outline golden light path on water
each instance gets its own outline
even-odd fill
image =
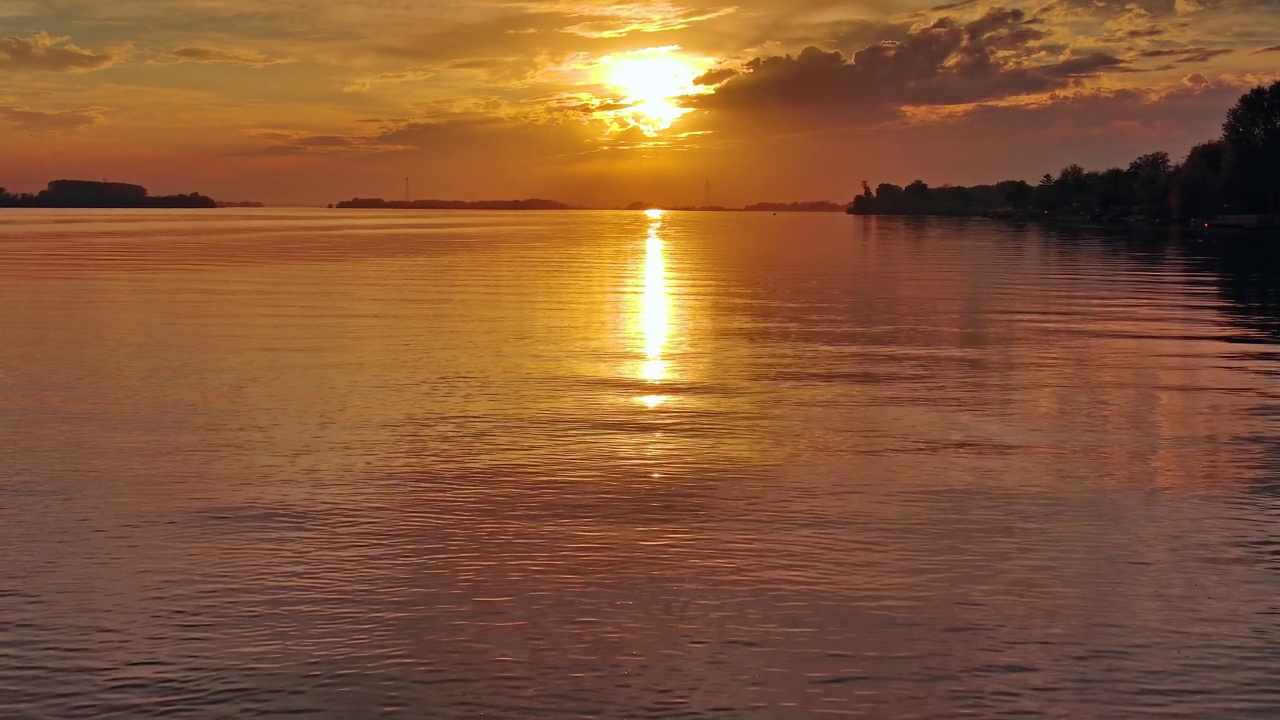
[[[640,328],[643,339],[645,359],[641,364],[640,378],[655,386],[667,378],[667,369],[663,356],[670,330],[669,324],[670,307],[663,250],[663,242],[658,232],[662,226],[663,210],[645,211],[650,220],[646,247],[643,276],[643,291],[641,298]],[[654,392],[641,398],[642,402],[650,408],[655,408],[667,401],[667,397],[658,392]]]

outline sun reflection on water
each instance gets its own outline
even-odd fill
[[[640,379],[656,386],[668,378],[668,370],[663,354],[667,344],[670,331],[670,307],[662,240],[659,234],[664,214],[662,210],[645,211],[650,220],[647,237],[641,301],[640,328],[643,339],[645,358],[640,367]],[[641,398],[641,402],[653,410],[669,399],[657,391]]]

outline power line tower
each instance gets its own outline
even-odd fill
[[[411,200],[410,193],[410,179],[406,176],[404,186],[404,198],[405,202],[409,202]]]
[[[708,179],[705,186],[705,201],[704,205],[710,208],[711,204],[711,185]]]

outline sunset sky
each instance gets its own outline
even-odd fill
[[[1025,4],[971,0],[939,6],[899,0],[684,0],[669,2],[566,0],[0,0],[0,187],[31,192],[60,177],[132,181],[159,193],[200,191],[220,199],[321,204],[360,195],[399,198],[408,175],[413,196],[462,199],[544,197],[598,207],[641,201],[700,204],[708,179],[716,203],[852,198],[861,180],[966,184],[1015,177],[1031,179],[1071,162],[1102,168],[1160,148],[1180,157],[1194,143],[1215,137],[1227,107],[1249,86],[1280,77],[1280,0],[1052,0]]]

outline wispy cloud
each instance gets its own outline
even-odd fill
[[[394,84],[426,80],[436,73],[435,69],[422,67],[414,67],[399,71],[380,73],[358,79],[344,86],[343,91],[348,93],[368,91],[377,85]]]
[[[39,9],[39,3],[35,0],[0,0],[0,18],[6,18],[23,17],[35,15]]]
[[[103,69],[117,63],[126,57],[130,50],[126,47],[97,51],[81,48],[71,43],[69,37],[51,35],[43,31],[27,37],[7,36],[0,39],[0,70],[15,71],[90,72]]]
[[[633,33],[659,33],[687,28],[696,23],[722,17],[737,12],[737,7],[725,7],[702,11],[686,9],[663,3],[650,5],[618,5],[596,13],[582,13],[586,15],[595,15],[594,19],[576,23],[559,29],[563,32],[594,39],[625,37]]]
[[[1139,53],[1140,58],[1169,58],[1178,63],[1205,63],[1217,57],[1233,53],[1232,49],[1222,48],[1212,49],[1200,47],[1188,47],[1184,48],[1173,48],[1146,50]]]
[[[166,55],[166,61],[176,63],[201,63],[242,65],[252,67],[264,67],[292,61],[266,55],[252,50],[241,50],[208,46],[188,46],[176,48]]]
[[[106,108],[94,107],[74,110],[44,111],[21,105],[0,104],[0,123],[9,125],[30,133],[41,134],[74,131],[97,125],[102,122]]]
[[[388,142],[379,135],[349,135],[325,134],[291,130],[265,129],[255,129],[244,132],[246,135],[257,140],[265,141],[265,145],[253,150],[248,154],[366,154],[392,152],[412,149],[409,145]]]

